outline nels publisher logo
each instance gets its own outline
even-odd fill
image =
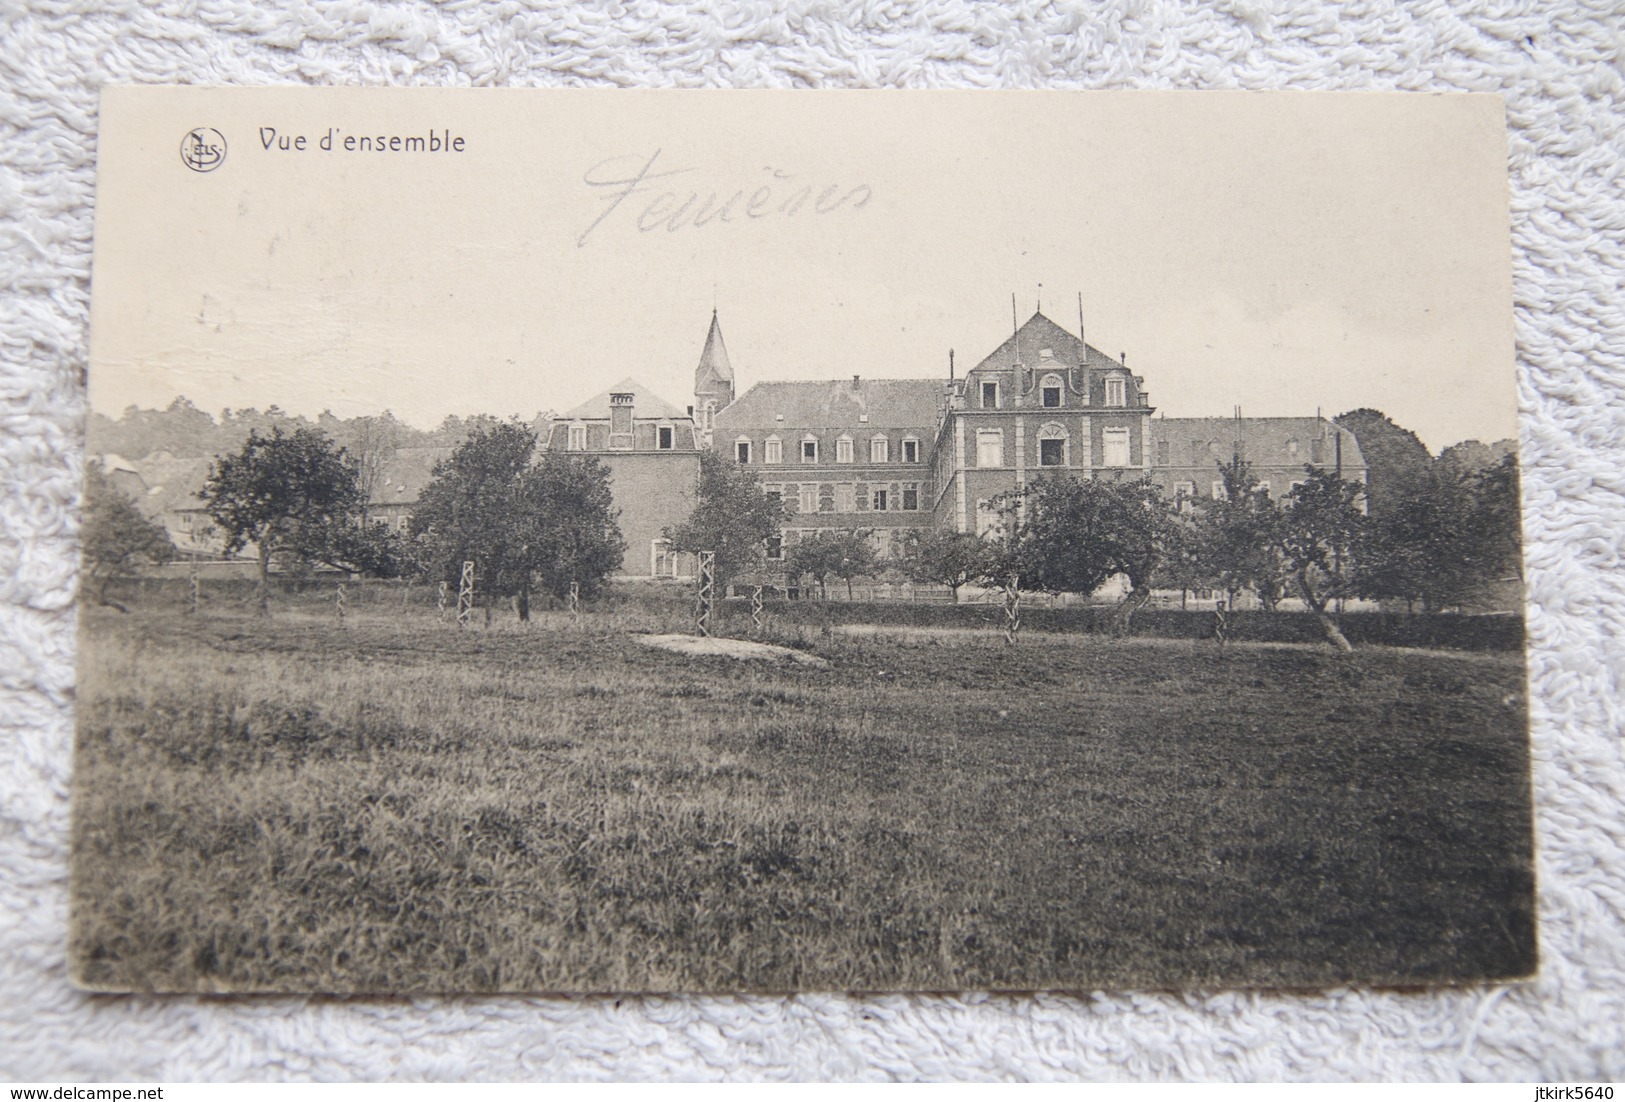
[[[189,130],[182,139],[180,150],[182,162],[191,170],[202,173],[210,172],[219,167],[225,159],[227,147],[226,141],[222,134],[213,128],[202,127]]]

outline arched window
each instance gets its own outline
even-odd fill
[[[1038,433],[1039,465],[1043,467],[1063,467],[1069,465],[1069,438],[1066,429],[1059,423],[1052,422],[1042,425]]]
[[[1059,408],[1063,405],[1064,397],[1064,382],[1060,375],[1051,373],[1044,376],[1040,385],[1042,408]]]

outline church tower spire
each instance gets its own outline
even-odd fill
[[[706,443],[710,441],[715,413],[732,403],[735,396],[734,373],[730,363],[721,331],[716,309],[714,308],[707,337],[695,374],[695,415],[696,425]]]

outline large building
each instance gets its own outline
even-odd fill
[[[790,515],[780,536],[768,544],[769,559],[782,559],[799,540],[821,529],[867,530],[883,555],[897,547],[907,530],[931,527],[982,534],[1000,523],[994,502],[1049,475],[1157,481],[1170,496],[1194,501],[1223,493],[1219,467],[1239,455],[1279,499],[1304,477],[1304,465],[1336,466],[1346,478],[1364,480],[1366,467],[1352,433],[1322,418],[1159,418],[1140,376],[1039,312],[972,368],[942,379],[871,379],[857,375],[830,381],[756,383],[735,398],[736,377],[714,312],[695,377],[695,401],[687,417],[666,415],[676,431],[691,430],[695,447],[716,449],[757,475],[765,492],[783,501]],[[615,490],[629,546],[626,573],[681,576],[688,561],[665,553],[658,526],[641,511],[658,507],[667,518],[678,495],[691,504],[693,491],[674,464],[657,472],[616,474]],[[572,426],[579,447],[614,462],[627,459],[627,446],[600,446],[601,437]],[[562,426],[580,424],[568,415],[555,426],[552,446],[560,446]],[[655,495],[643,478],[660,478]]]

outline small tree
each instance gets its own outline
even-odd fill
[[[98,467],[87,466],[81,545],[86,578],[98,604],[126,611],[123,605],[109,598],[107,589],[114,581],[134,576],[141,564],[161,564],[173,558],[176,550],[166,529],[160,524],[145,517],[131,499],[117,489]]]
[[[349,437],[348,451],[357,473],[357,484],[362,496],[362,518],[366,519],[367,507],[382,487],[384,473],[400,449],[401,441],[407,430],[388,410],[380,415],[353,418],[345,427]]]
[[[970,534],[937,529],[911,531],[906,538],[902,553],[902,567],[912,581],[923,584],[942,584],[950,588],[956,605],[960,588],[986,576],[990,551],[989,544]]]
[[[597,592],[606,576],[620,566],[625,545],[616,524],[607,469],[593,457],[551,454],[532,467],[537,436],[523,423],[475,421],[466,440],[436,467],[409,525],[419,539],[431,577],[456,584],[464,561],[475,560],[480,591],[513,599],[519,620],[529,621],[531,596],[539,580],[545,591],[561,598],[574,582],[584,596]]]
[[[1514,451],[1492,465],[1470,472],[1464,479],[1468,502],[1465,554],[1479,579],[1487,581],[1509,576],[1523,579],[1521,508],[1521,480],[1518,456]]]
[[[448,458],[437,463],[413,513],[408,530],[420,538],[432,579],[458,585],[463,561],[475,560],[480,593],[515,597],[521,619],[527,619],[534,564],[531,545],[535,526],[525,505],[522,481],[535,449],[536,436],[521,424],[480,422]]]
[[[1250,589],[1256,593],[1266,609],[1274,609],[1285,583],[1276,530],[1280,522],[1280,509],[1269,495],[1268,488],[1256,479],[1246,461],[1237,456],[1228,464],[1219,464],[1224,496],[1203,505],[1196,524],[1197,554],[1200,574],[1210,586],[1224,590],[1232,604],[1237,592]]]
[[[1328,610],[1332,600],[1356,593],[1355,549],[1361,539],[1366,519],[1358,507],[1364,488],[1360,482],[1344,480],[1335,474],[1313,466],[1304,467],[1308,478],[1289,493],[1278,530],[1277,545],[1285,566],[1309,609],[1316,615],[1331,645],[1344,652],[1353,648]]]
[[[349,567],[341,561],[346,549],[352,547],[361,503],[354,470],[346,461],[344,450],[315,429],[299,428],[287,434],[275,426],[267,437],[252,429],[240,453],[218,457],[213,463],[200,495],[224,538],[228,555],[254,543],[259,560],[258,612],[269,616],[269,569],[274,556],[302,565],[320,562]]]
[[[1022,587],[1059,592],[1092,593],[1114,575],[1124,574],[1130,588],[1113,612],[1114,630],[1126,633],[1134,613],[1149,600],[1151,582],[1179,534],[1173,508],[1162,498],[1160,488],[1148,480],[1126,483],[1059,477],[1041,480],[1030,488],[1025,499],[1026,515],[1004,568],[1007,577],[1012,568],[1019,573]]]
[[[722,588],[741,575],[759,571],[765,563],[766,542],[779,534],[786,512],[783,503],[764,494],[753,470],[729,461],[718,451],[701,452],[698,492],[695,508],[682,524],[665,532],[674,550],[687,552],[714,551],[715,555],[715,583]]]
[[[851,583],[854,578],[873,573],[877,566],[877,559],[868,532],[856,530],[821,530],[801,540],[789,553],[786,567],[793,576],[809,576],[819,583],[821,597],[827,600],[827,581],[831,576],[847,581],[850,600],[852,594]]]
[[[616,523],[618,512],[614,507],[608,469],[595,457],[549,452],[523,476],[521,498],[530,514],[525,520],[533,568],[538,572],[542,588],[556,598],[563,598],[574,584],[582,597],[596,596],[607,576],[621,567],[626,544]],[[528,617],[528,607],[522,602],[521,618]]]

